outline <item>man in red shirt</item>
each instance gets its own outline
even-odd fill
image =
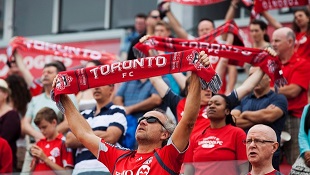
[[[310,79],[309,63],[305,59],[300,57],[297,53],[294,52],[295,40],[295,34],[290,28],[285,27],[277,29],[273,32],[272,39],[272,45],[274,49],[277,53],[282,64],[282,68],[283,74],[289,84],[279,88],[279,93],[285,95],[288,101],[288,116],[286,121],[284,130],[290,133],[292,137],[290,141],[284,144],[284,148],[286,156],[288,163],[293,164],[299,154],[298,141],[298,135],[301,115],[303,110],[304,106],[308,103],[307,96],[308,87]]]
[[[107,166],[111,174],[146,174],[150,175],[159,174],[179,174],[180,169],[183,161],[185,151],[187,150],[189,143],[189,138],[196,120],[198,114],[200,102],[200,91],[201,87],[199,78],[194,72],[192,75],[192,81],[187,98],[183,117],[176,127],[170,119],[165,114],[158,111],[151,111],[144,114],[142,118],[139,119],[136,134],[136,138],[138,145],[138,149],[134,151],[113,146],[107,143],[102,139],[95,135],[89,125],[76,109],[66,94],[60,96],[60,101],[65,110],[65,114],[71,130],[74,133],[84,146],[88,148],[98,159],[100,161]],[[202,52],[200,54],[200,58],[208,62],[207,55]],[[57,79],[55,79],[53,86],[55,88]]]

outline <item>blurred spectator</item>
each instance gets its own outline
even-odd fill
[[[282,94],[287,97],[288,103],[288,116],[286,121],[284,130],[288,132],[291,136],[291,140],[285,143],[284,144],[284,150],[287,160],[289,164],[293,164],[297,158],[299,154],[298,147],[298,135],[300,123],[300,120],[304,106],[308,103],[307,95],[309,84],[310,78],[310,74],[309,70],[310,64],[304,59],[300,57],[294,52],[295,44],[295,34],[290,28],[284,27],[274,31],[272,37],[272,45],[274,49],[277,53],[282,65],[283,76],[287,79],[288,84],[278,89],[278,93]]]
[[[189,175],[196,174],[194,175],[213,174],[225,174],[236,175],[248,173],[248,168],[245,145],[241,142],[246,138],[245,132],[241,129],[235,126],[233,117],[230,113],[233,105],[231,99],[224,95],[218,94],[220,95],[214,95],[209,101],[207,111],[206,113],[210,121],[210,125],[205,128],[200,134],[191,138],[191,143],[186,156],[188,159],[183,161],[188,163],[185,166],[185,171],[184,175]],[[188,162],[193,162],[192,164]]]
[[[92,108],[85,110],[81,113],[97,136],[105,140],[105,142],[119,146],[121,142],[125,135],[127,128],[127,124],[123,107],[117,106],[111,103],[111,96],[114,90],[114,86],[113,84],[90,89],[92,90],[93,97],[96,101],[96,106]],[[66,143],[67,147],[72,148],[77,148],[75,159],[75,166],[72,174],[84,175],[89,174],[89,175],[98,174],[110,174],[108,169],[103,164],[99,162],[96,158],[76,137],[72,132],[68,132],[67,137]]]
[[[27,108],[27,104],[29,103],[31,99],[31,95],[29,91],[26,83],[24,79],[20,76],[16,74],[11,74],[6,78],[9,88],[12,92],[10,96],[10,106],[18,112],[21,120],[24,115],[25,115]],[[23,134],[21,136],[17,141],[16,143],[17,147],[17,171],[21,172],[24,161],[26,150],[26,141]]]
[[[88,90],[80,91],[76,96],[78,102],[79,110],[82,111],[86,110],[87,109],[91,109],[96,106],[96,101],[93,97],[93,90],[91,89],[86,89]],[[102,64],[99,60],[93,60],[86,63],[85,67],[87,68],[89,67],[98,66]]]
[[[236,117],[236,125],[243,129],[247,132],[249,128],[257,124],[264,124],[269,126],[276,132],[277,138],[277,142],[280,143],[281,139],[281,133],[284,127],[285,121],[287,114],[287,106],[288,106],[286,97],[284,95],[276,93],[270,89],[270,78],[265,74],[262,79],[255,88],[253,92],[242,99],[240,105],[238,106],[231,112],[234,117]],[[277,170],[279,170],[280,160],[281,162],[280,152],[280,148],[273,154],[273,167]],[[258,68],[251,66],[249,75],[253,74]]]
[[[237,78],[237,71],[236,66],[226,64],[222,69],[222,73],[218,74],[221,76],[223,84],[219,92],[218,93],[229,95],[232,90],[234,89]],[[172,12],[170,8],[170,2],[166,2],[162,4],[161,10],[164,11],[169,21],[169,23],[171,27],[175,33],[178,38],[189,39],[194,39],[196,38],[190,35],[186,32],[186,31],[181,25]],[[199,37],[206,35],[213,31],[215,29],[215,25],[213,20],[208,18],[201,18],[197,26],[197,30],[198,36]],[[217,66],[222,58],[220,58],[216,56],[213,56],[209,58],[212,65],[217,72],[218,72]],[[232,44],[231,40],[226,39],[226,41],[223,41],[222,37],[217,37],[214,42],[215,43],[221,43]]]
[[[44,92],[32,98],[30,102],[25,116],[22,120],[23,131],[25,135],[29,135],[29,143],[27,143],[27,148],[29,149],[33,143],[43,138],[42,134],[34,123],[33,121],[38,111],[44,107],[49,107],[53,109],[57,115],[59,124],[57,128],[60,133],[66,133],[69,128],[67,123],[65,119],[57,107],[54,101],[50,100],[50,94],[52,87],[53,80],[56,76],[58,72],[65,71],[65,66],[58,61],[45,64],[41,78],[42,84],[44,88]],[[26,152],[25,161],[23,167],[23,172],[29,172],[29,166],[32,160],[30,155]],[[75,96],[70,94],[70,98],[73,99],[74,105],[78,108]]]
[[[17,149],[16,142],[20,136],[21,132],[21,124],[19,115],[9,104],[11,90],[10,90],[6,81],[2,79],[0,79],[0,137],[4,138],[9,144],[11,148],[12,152],[13,162],[13,167],[12,167],[14,172],[18,170],[16,169],[17,165],[17,159],[16,155]]]
[[[57,174],[63,171],[68,170],[66,171],[73,169],[73,157],[71,149],[68,149],[65,144],[65,137],[60,133],[56,130],[57,122],[58,118],[54,110],[48,107],[43,107],[36,115],[34,122],[37,125],[44,137],[31,147],[30,151],[33,158],[31,165],[32,174]]]
[[[243,141],[246,145],[247,157],[249,161],[252,166],[251,171],[247,174],[250,175],[284,175],[275,169],[272,164],[273,155],[279,147],[279,143],[277,141],[277,137],[275,131],[270,127],[262,124],[258,124],[251,127],[247,135],[247,139]]]
[[[135,57],[132,49],[135,44],[138,43],[140,38],[148,34],[148,35],[152,35],[154,32],[154,27],[157,22],[161,20],[159,11],[157,10],[151,10],[148,14],[147,18],[146,19],[146,30],[140,35],[132,41],[130,46],[128,50],[127,59],[128,60],[132,60],[137,58]]]
[[[0,137],[0,174],[11,173],[13,169],[13,164],[12,151],[7,141],[4,139]]]
[[[144,33],[146,29],[146,20],[147,16],[146,15],[142,13],[138,13],[135,17],[134,30],[129,32],[128,33],[124,39],[124,40],[123,44],[122,42],[120,47],[121,57],[125,57],[125,61],[127,59],[127,55],[131,42],[140,35]]]

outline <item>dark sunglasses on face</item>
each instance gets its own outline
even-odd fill
[[[153,15],[151,17],[155,19],[159,18],[161,16],[157,16]]]
[[[145,119],[147,122],[148,123],[156,123],[157,122],[161,125],[167,130],[162,122],[157,118],[153,116],[149,116],[149,117],[144,116],[140,118],[139,117],[138,124],[139,125],[141,121]]]

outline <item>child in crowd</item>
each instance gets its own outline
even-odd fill
[[[37,142],[37,144],[32,146],[30,150],[31,155],[33,156],[33,160],[30,166],[32,171],[40,173],[42,171],[49,171],[53,173],[49,173],[45,172],[44,174],[57,174],[52,171],[58,171],[71,170],[73,167],[73,157],[71,149],[67,148],[65,144],[65,137],[60,133],[56,129],[57,123],[57,116],[53,109],[45,107],[38,112],[34,120],[34,122],[39,128],[45,138],[44,138]],[[68,171],[68,175],[72,171]]]

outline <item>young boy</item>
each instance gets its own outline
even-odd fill
[[[53,109],[45,107],[38,112],[34,120],[34,122],[38,127],[44,136],[45,138],[40,140],[37,144],[31,147],[30,151],[32,156],[33,156],[33,160],[30,166],[32,171],[40,173],[39,171],[49,171],[53,173],[46,172],[43,174],[57,174],[52,171],[57,171],[72,170],[73,166],[73,157],[71,149],[65,147],[65,137],[60,133],[56,130],[57,122],[57,116]]]

